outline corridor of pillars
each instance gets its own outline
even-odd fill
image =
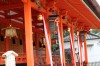
[[[35,56],[34,58],[34,56],[32,42],[32,24],[31,20],[32,22],[31,17],[31,3],[30,5],[31,1],[29,0],[25,0],[23,1],[24,5],[24,12],[25,26],[25,31],[26,45],[26,54],[27,58],[26,56],[27,60],[27,66],[35,66],[34,61]],[[46,64],[52,66],[53,66],[52,55],[51,46],[50,31],[50,30],[47,18],[48,15],[43,13],[42,14],[43,18],[44,30],[46,41]],[[59,42],[60,54],[61,66],[66,66],[65,59],[64,46],[63,27],[62,21],[61,20],[57,23],[58,27],[57,25],[58,29],[58,38]],[[72,59],[72,64],[73,66],[77,66],[76,63],[76,58],[74,44],[74,28],[72,23],[70,26],[68,25],[70,29],[70,44]],[[79,35],[78,34],[79,38],[78,36],[78,41],[79,45],[78,43],[80,49],[79,52],[79,65],[82,66],[83,66],[82,59],[82,52],[81,47],[82,43],[79,37],[81,36]],[[85,61],[87,65],[88,66],[87,52],[86,47],[86,38],[84,38],[84,42],[85,54]],[[83,36],[86,37],[86,35]]]

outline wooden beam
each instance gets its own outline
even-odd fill
[[[0,15],[3,15],[4,17],[5,14],[0,12]]]
[[[27,3],[27,0],[22,0],[23,3]]]
[[[35,2],[31,2],[31,7],[36,10],[42,13],[46,13],[46,11],[43,7],[39,8],[38,7]]]
[[[68,6],[74,10],[81,16],[86,20],[87,20],[90,25],[91,23],[91,26],[95,27],[93,28],[97,28],[99,27],[95,25],[97,24],[95,24],[90,20],[83,14],[79,11],[81,10],[79,10],[67,0],[63,0],[66,4]]]
[[[14,4],[8,5],[0,6],[0,10],[4,10],[13,9],[19,8],[23,8],[23,3],[18,3],[20,4]]]

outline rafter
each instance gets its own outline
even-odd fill
[[[12,4],[8,6],[9,5],[6,5],[0,6],[0,10],[6,10],[11,9],[22,8],[23,7],[23,3],[18,3],[20,4]],[[32,8],[38,11],[45,13],[46,11],[43,7],[39,8],[38,7],[35,2],[31,2],[31,4]]]
[[[31,4],[32,8],[43,13],[46,13],[46,11],[43,7],[39,8],[38,7],[35,2],[31,2]]]
[[[13,19],[14,18],[23,17],[25,16],[21,13],[19,13],[17,14],[8,16],[7,18],[12,18]]]

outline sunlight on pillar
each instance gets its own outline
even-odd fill
[[[99,5],[100,7],[100,0],[96,0]]]

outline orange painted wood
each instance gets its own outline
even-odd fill
[[[9,5],[0,6],[0,10],[5,10],[18,8],[22,8],[23,6],[23,4],[21,3],[17,4],[11,4],[8,6]]]
[[[74,57],[76,57],[75,53],[74,40],[74,30],[73,26],[70,26],[70,44],[72,57],[72,62],[73,66],[76,66],[76,58]]]
[[[38,7],[35,2],[31,2],[31,7],[36,10],[41,12],[42,13],[46,13],[46,11],[43,7],[39,8]]]
[[[86,66],[90,66],[88,64],[88,56],[87,47],[86,38],[86,34],[83,36],[85,37],[84,44],[84,48],[85,60]]]
[[[22,2],[27,3],[29,1],[27,0],[22,0]]]
[[[47,19],[47,14],[42,14],[43,18],[44,28],[45,36],[47,45],[45,46],[47,46],[46,49],[46,59],[47,57],[46,61],[48,64],[49,62],[51,66],[53,66],[52,57],[51,44],[50,32],[49,23]]]
[[[26,45],[26,52],[27,62],[27,66],[34,66],[34,59],[33,46],[32,41],[33,43],[32,34],[32,25],[31,12],[31,3],[30,5],[31,1],[29,0],[27,0],[27,3],[24,3],[24,12],[25,26],[25,31]]]
[[[79,32],[77,32],[78,40],[79,53],[79,65],[82,66],[83,66],[82,57],[82,41],[81,43]]]
[[[58,33],[59,43],[60,53],[61,65],[61,66],[65,66],[66,65],[65,62],[65,56],[64,45],[64,41],[63,37],[64,39],[63,34],[63,24],[61,19],[59,23],[57,23],[58,27]]]
[[[47,43],[46,45],[46,64],[50,64],[50,59],[48,49]]]

